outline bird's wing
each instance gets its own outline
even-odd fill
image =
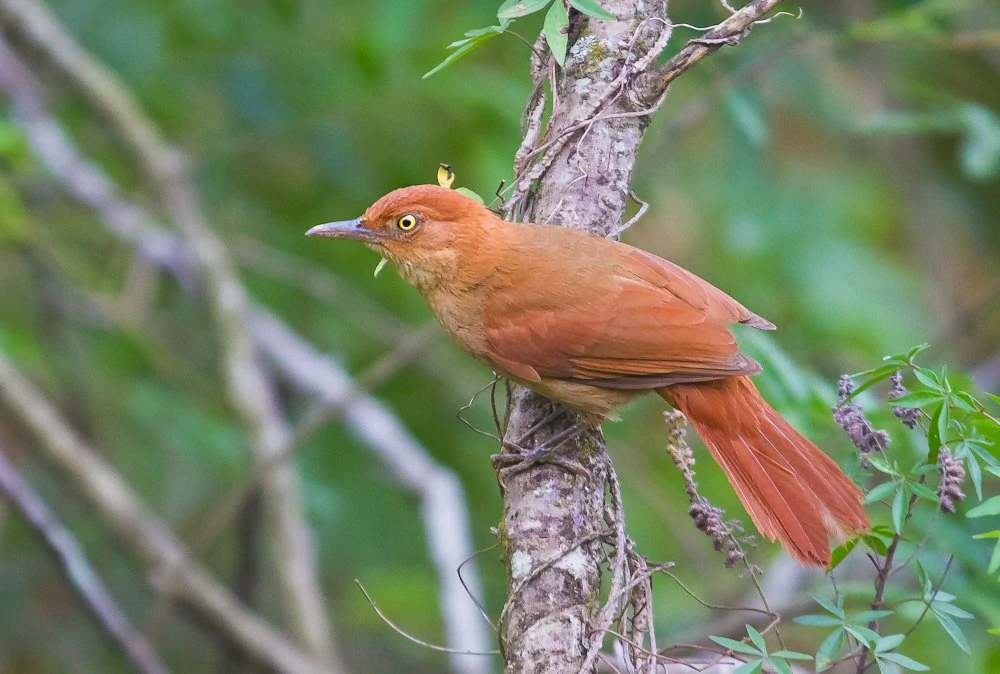
[[[484,325],[486,356],[507,372],[527,382],[548,378],[575,380],[606,388],[644,389],[684,382],[694,382],[759,372],[759,364],[739,353],[736,342],[726,325],[741,322],[763,328],[773,326],[703,280],[677,266],[637,249],[617,243],[620,252],[611,268],[587,267],[564,274],[526,275],[510,285],[518,291],[502,290],[492,295],[486,308]]]

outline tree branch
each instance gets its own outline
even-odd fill
[[[188,552],[166,524],[141,503],[124,482],[74,430],[51,403],[23,376],[0,351],[0,399],[36,437],[45,456],[59,467],[108,524],[117,536],[141,561],[154,588],[162,592],[164,576],[187,559]],[[244,606],[200,567],[188,562],[178,575],[178,581],[172,589],[182,601],[228,635],[256,660],[284,674],[329,674],[329,669],[303,653]]]
[[[641,100],[650,105],[662,96],[671,82],[702,59],[725,46],[735,46],[747,35],[749,30],[779,4],[782,0],[753,0],[700,37],[691,39],[679,52],[660,67],[643,74],[635,84]]]
[[[85,552],[72,534],[56,517],[41,498],[22,477],[0,447],[0,492],[10,503],[42,537],[46,545],[60,563],[71,586],[103,628],[114,640],[137,671],[143,674],[168,674],[168,670],[151,646],[135,628],[87,559]]]
[[[213,233],[200,206],[197,192],[188,173],[186,159],[163,139],[153,122],[148,119],[123,83],[75,43],[45,6],[36,0],[3,0],[4,13],[18,32],[33,41],[89,99],[109,119],[143,165],[173,223],[183,233],[200,268],[215,317],[225,359],[225,372],[230,400],[248,430],[253,458],[259,462],[286,454],[292,437],[279,405],[274,384],[260,362],[257,350],[244,325],[249,301],[222,241]],[[263,484],[269,533],[285,612],[292,631],[302,644],[336,671],[344,668],[336,651],[315,562],[312,534],[304,516],[294,464],[286,461],[273,467]]]

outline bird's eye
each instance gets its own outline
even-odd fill
[[[417,220],[415,216],[411,214],[406,214],[397,219],[397,226],[400,230],[409,231],[413,229],[417,225]]]

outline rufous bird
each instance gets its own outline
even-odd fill
[[[476,201],[453,190],[433,185],[418,185],[390,191],[356,219],[317,225],[307,235],[360,240],[397,266],[402,276],[422,293],[444,330],[467,352],[494,371],[580,413],[595,428],[618,407],[652,391],[685,414],[723,470],[760,532],[781,544],[800,563],[828,567],[830,563],[829,535],[840,540],[871,528],[857,487],[824,452],[796,431],[762,398],[749,376],[761,371],[759,364],[741,353],[727,326],[738,323],[767,331],[775,326],[707,282],[675,264],[632,246],[562,226],[506,222]]]

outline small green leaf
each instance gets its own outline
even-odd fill
[[[443,61],[422,76],[422,79],[426,79],[484,44],[491,39],[501,34],[506,30],[508,22],[501,22],[501,25],[489,27],[467,32],[466,36],[475,33],[466,39],[453,42],[448,48],[455,49]]]
[[[556,0],[549,9],[544,20],[543,31],[551,53],[560,67],[564,64],[567,46],[569,21],[567,11],[561,0]]]
[[[910,489],[919,497],[933,502],[937,502],[938,498],[936,493],[924,484],[917,482],[910,482],[909,485]]]
[[[855,547],[860,539],[855,538],[846,542],[844,545],[838,546],[831,552],[831,570],[837,568],[839,565]]]
[[[900,483],[895,481],[891,481],[882,483],[871,489],[865,496],[864,503],[872,503],[880,501],[890,496],[900,487]]]
[[[889,401],[890,405],[895,407],[914,408],[921,408],[942,400],[942,394],[932,391],[923,390],[913,392],[903,396]]]
[[[842,620],[846,618],[843,609],[842,597],[836,604],[829,600],[821,596],[810,594],[810,597],[826,610],[835,615]]]
[[[940,393],[944,393],[945,390],[941,382],[937,373],[929,369],[921,367],[914,367],[914,374],[919,381],[929,388]]]
[[[813,658],[811,655],[804,653],[786,650],[780,650],[769,655],[774,658],[779,658],[787,660],[812,660]]]
[[[1000,541],[999,539],[996,545],[995,545],[988,565],[987,572],[989,574],[993,574],[1000,570]]]
[[[938,622],[955,644],[964,652],[968,655],[972,654],[968,643],[961,629],[953,619],[934,610],[933,612]]]
[[[902,486],[896,493],[893,500],[891,512],[894,529],[897,535],[902,533],[902,531],[908,511],[908,496],[906,486]]]
[[[948,615],[963,619],[973,619],[974,615],[952,604],[948,601],[939,600],[941,592],[939,592],[935,600],[931,602],[931,608],[934,612]]]
[[[507,0],[498,8],[497,17],[499,20],[519,18],[539,11],[545,7],[551,0]]]
[[[814,626],[839,626],[843,621],[832,616],[819,614],[808,614],[793,618],[793,621],[798,624]]]
[[[968,511],[966,516],[971,518],[998,515],[1000,515],[1000,496],[995,496]]]
[[[784,660],[768,658],[766,662],[768,663],[775,674],[794,674],[791,665]]]
[[[482,197],[475,192],[467,188],[463,187],[455,188],[455,192],[462,194],[476,201],[481,204],[485,203]]]
[[[939,451],[943,438],[940,431],[940,420],[942,415],[947,408],[947,406],[943,401],[932,414],[928,432],[928,463],[933,464],[937,463]]]
[[[902,644],[906,636],[902,634],[894,634],[879,637],[876,641],[874,651],[878,653],[888,652],[893,650]]]
[[[844,647],[845,633],[843,629],[837,629],[825,638],[817,651],[815,661],[817,671],[821,671],[827,668],[833,660],[837,658]]]
[[[758,656],[762,655],[761,651],[751,646],[740,641],[734,640],[729,638],[710,635],[709,639],[731,651],[748,655],[754,655]]]
[[[986,393],[986,396],[995,403],[995,404],[1000,405],[1000,396],[994,394],[988,393]]]
[[[569,0],[570,4],[575,8],[581,12],[597,19],[612,20],[617,20],[616,16],[605,9],[595,0]]]
[[[744,626],[753,645],[756,646],[761,653],[767,653],[767,648],[766,643],[764,638],[758,631],[748,624]]]
[[[854,637],[860,642],[869,646],[875,642],[880,638],[878,633],[864,626],[848,624],[844,624],[843,629]]]
[[[880,472],[894,476],[898,476],[899,474],[898,468],[894,464],[890,464],[883,456],[871,455],[868,458],[870,465]]]
[[[764,662],[763,660],[754,660],[743,664],[733,670],[733,674],[761,674]]]
[[[860,612],[852,617],[851,621],[859,624],[881,619],[881,618],[893,615],[894,611],[888,610],[869,610]]]
[[[916,671],[929,671],[929,667],[908,657],[898,653],[883,653],[876,655],[876,659],[887,661],[909,670]]]

